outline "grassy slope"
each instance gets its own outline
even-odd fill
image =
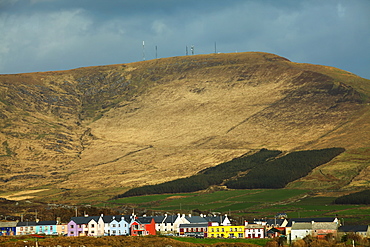
[[[162,182],[193,174],[198,171],[228,160],[254,149],[265,147],[273,149],[292,150],[332,147],[346,147],[349,151],[344,154],[354,157],[341,164],[358,173],[348,177],[343,167],[341,174],[334,173],[337,162],[331,164],[332,169],[327,168],[327,174],[332,173],[335,178],[327,182],[319,178],[310,177],[320,188],[343,187],[339,181],[343,176],[347,176],[345,185],[349,189],[354,186],[367,186],[368,167],[366,148],[370,147],[369,132],[370,106],[357,103],[358,98],[348,85],[359,91],[361,100],[369,96],[370,81],[340,70],[327,67],[292,63],[275,55],[263,53],[240,53],[171,58],[121,65],[84,68],[68,71],[0,76],[0,82],[7,81],[7,85],[1,85],[1,99],[0,108],[7,118],[2,118],[0,138],[2,145],[0,177],[9,181],[2,183],[0,189],[9,194],[9,190],[21,190],[25,187],[52,188],[39,194],[45,201],[85,202],[102,201],[114,194],[127,190],[128,186]],[[327,86],[347,90],[343,95],[327,94]],[[301,183],[293,188],[308,188],[309,184]],[[87,128],[91,128],[91,134],[84,134]],[[328,77],[309,72],[325,73]],[[356,153],[361,153],[362,158],[356,159]],[[41,179],[35,179],[34,175],[42,175]],[[114,83],[123,78],[122,83]],[[96,200],[95,193],[100,194]]]

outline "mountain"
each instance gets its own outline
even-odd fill
[[[70,200],[77,197],[89,198],[94,194],[102,197],[121,193],[133,187],[164,182],[193,175],[202,170],[262,148],[287,152],[303,150],[339,147],[347,150],[328,164],[318,167],[308,176],[287,186],[294,188],[305,188],[313,184],[324,189],[331,188],[351,190],[368,186],[370,151],[370,81],[340,69],[324,66],[295,63],[274,54],[254,52],[242,53],[199,55],[159,59],[126,64],[82,68],[66,71],[5,75],[0,75],[0,193],[7,194],[28,188],[39,189],[38,196],[42,196],[43,200]]]

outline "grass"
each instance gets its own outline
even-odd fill
[[[201,239],[197,238],[179,237],[173,237],[173,239],[184,242],[202,244],[210,244],[208,245],[219,243],[245,243],[254,244],[262,246],[265,246],[267,242],[271,241],[271,239],[237,239],[239,238],[233,239],[227,239],[207,238]]]
[[[289,218],[312,217],[336,217],[343,218],[350,223],[370,221],[370,206],[364,205],[343,205],[331,204],[336,197],[324,197],[312,196],[308,190],[288,189],[257,189],[255,190],[241,190],[219,191],[211,193],[193,193],[177,194],[153,195],[123,198],[109,201],[109,203],[134,204],[139,208],[160,211],[173,211],[173,213],[188,213],[194,210],[199,210],[205,213],[214,212],[231,214],[232,217],[246,219],[267,217],[272,218],[278,213],[285,212]]]

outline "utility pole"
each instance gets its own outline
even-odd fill
[[[143,41],[142,46],[142,51],[143,61],[145,61],[145,41]]]
[[[158,46],[155,46],[156,58],[157,59],[158,58],[157,47]]]

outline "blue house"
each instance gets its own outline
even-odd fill
[[[56,221],[40,221],[36,222],[36,232],[37,234],[54,235],[58,235],[57,230],[57,226],[58,222]]]
[[[16,230],[17,222],[15,221],[13,222],[0,222],[0,236],[3,236],[16,235]]]

